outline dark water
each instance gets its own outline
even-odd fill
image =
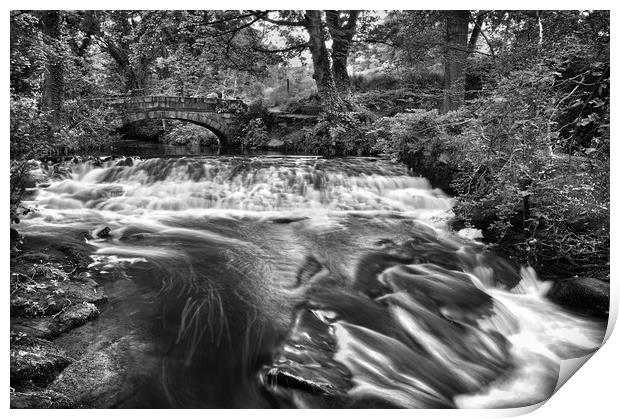
[[[238,147],[226,146],[209,146],[197,144],[188,144],[182,145],[172,144],[168,144],[158,141],[151,141],[135,139],[128,139],[124,138],[111,143],[100,149],[87,153],[93,156],[141,156],[142,158],[157,157],[186,156],[229,156],[233,155],[237,156],[244,155],[248,156],[267,155],[282,155],[282,152],[278,151],[261,149],[242,149]],[[72,157],[74,154],[64,154],[63,150],[58,150],[58,153],[53,157]]]
[[[91,254],[96,277],[111,298],[99,319],[59,339],[87,342],[84,352],[118,340],[119,372],[126,386],[126,397],[113,403],[113,407],[455,407],[523,406],[546,399],[554,389],[561,359],[584,355],[600,346],[605,325],[565,311],[543,297],[548,285],[538,281],[532,269],[517,269],[485,252],[480,245],[445,229],[453,201],[422,178],[411,177],[402,166],[367,158],[325,160],[314,157],[274,156],[190,156],[182,151],[183,157],[112,159],[100,165],[89,162],[66,162],[61,170],[42,165],[34,172],[41,180],[31,203],[40,209],[22,221],[21,230],[32,241],[78,246]],[[111,237],[84,241],[82,233],[105,226],[111,227]]]

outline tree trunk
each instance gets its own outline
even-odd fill
[[[442,114],[457,109],[464,104],[465,86],[465,75],[464,70],[467,54],[468,47],[467,42],[469,11],[445,11],[446,23],[446,47],[444,68],[445,70],[443,88],[444,92],[443,103],[440,110]]]
[[[482,28],[482,23],[483,25],[485,15],[481,12],[477,17],[474,23],[474,26],[472,30],[468,44],[467,53],[469,54],[473,53],[476,49],[477,44]]]
[[[46,59],[42,87],[41,110],[50,112],[48,119],[51,129],[54,132],[58,130],[60,126],[60,114],[63,102],[63,74],[62,57],[57,44],[60,38],[60,28],[61,16],[59,11],[44,11],[41,16],[40,23],[42,31],[45,37],[45,41],[49,49]]]
[[[112,41],[106,41],[106,50],[118,65],[125,80],[125,90],[133,96],[142,94],[143,86],[144,86],[143,79],[130,62],[128,48],[118,45]]]
[[[347,22],[342,25],[340,17],[340,11],[325,11],[327,24],[332,41],[332,50],[331,54],[333,75],[336,88],[339,93],[345,97],[351,96],[351,80],[347,71],[347,62],[352,39],[355,33],[357,21],[360,11],[349,11]]]
[[[319,97],[327,113],[343,111],[347,109],[346,105],[338,93],[335,84],[331,68],[328,51],[325,43],[326,39],[320,11],[314,10],[308,10],[305,14],[304,25],[310,36],[309,47],[312,56],[314,73],[313,77],[316,83]]]

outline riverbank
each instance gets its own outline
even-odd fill
[[[12,230],[11,250],[10,313],[10,362],[11,408],[57,408],[80,407],[63,394],[51,389],[59,374],[67,367],[78,360],[72,353],[72,347],[58,343],[57,338],[98,318],[108,299],[100,284],[92,279],[89,266],[92,260],[84,250],[64,245],[47,245],[30,240],[25,240]]]
[[[450,222],[455,231],[465,227],[472,227],[480,230],[483,240],[488,248],[497,254],[519,265],[532,266],[542,280],[554,282],[547,297],[558,304],[585,314],[607,319],[609,314],[610,294],[610,275],[609,244],[584,254],[571,255],[565,248],[583,246],[583,239],[579,236],[590,230],[595,234],[602,229],[600,219],[583,215],[564,226],[564,235],[573,241],[563,247],[551,237],[547,237],[544,227],[535,232],[535,239],[528,230],[523,228],[523,214],[521,209],[516,210],[511,226],[503,237],[499,237],[493,229],[494,216],[491,210],[485,216],[483,207],[467,217],[459,216],[459,200],[458,191],[453,187],[458,171],[457,165],[449,159],[444,151],[440,150],[433,153],[418,152],[406,154],[403,159],[404,163],[415,174],[426,177],[432,185],[456,197],[456,208],[457,216]],[[534,213],[536,208],[527,208]],[[558,201],[557,205],[564,205]]]

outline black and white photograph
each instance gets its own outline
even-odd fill
[[[10,409],[510,409],[542,406],[570,376],[565,365],[583,365],[603,345],[615,323],[610,288],[610,39],[610,10],[448,10],[405,10],[437,4],[410,4],[398,9],[318,10],[305,3],[288,3],[292,10],[268,9],[258,1],[252,9],[175,9],[174,3],[129,9],[89,10],[63,8],[16,10],[20,3],[9,4],[10,102],[5,153],[9,158],[10,244],[5,260],[10,319]]]

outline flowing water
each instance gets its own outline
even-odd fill
[[[188,156],[139,159],[110,159],[102,164],[77,159],[60,165],[39,164],[35,172],[40,181],[28,204],[39,207],[19,225],[30,242],[77,247],[91,254],[93,275],[111,298],[98,319],[59,339],[81,339],[94,347],[102,342],[122,341],[117,354],[126,395],[115,407],[512,407],[529,405],[548,398],[556,384],[560,360],[584,355],[601,346],[605,324],[567,311],[544,298],[547,287],[530,268],[517,268],[485,251],[481,245],[447,230],[453,201],[422,178],[410,176],[402,166],[367,158],[325,160],[315,157],[269,156],[248,157]],[[111,229],[109,237],[85,239],[84,231],[93,234],[106,225]]]

